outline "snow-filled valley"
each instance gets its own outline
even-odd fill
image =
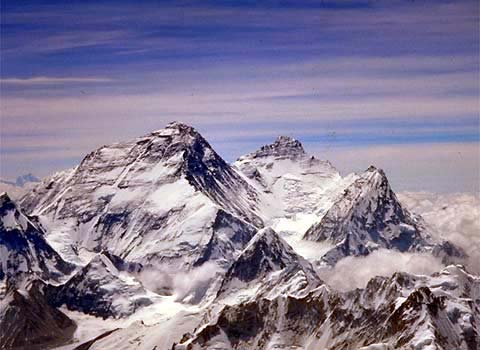
[[[480,224],[479,199],[473,195],[440,196],[426,193],[394,193],[384,172],[371,165],[362,173],[342,176],[331,163],[308,154],[298,140],[283,136],[228,165],[193,127],[174,121],[162,129],[129,141],[104,146],[91,152],[74,168],[51,175],[21,195],[1,194],[0,204],[0,349],[116,350],[129,349],[161,350],[180,349],[425,349],[457,349],[474,350],[480,348]]]

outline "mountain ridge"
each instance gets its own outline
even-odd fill
[[[43,248],[72,268],[57,274],[53,263],[35,275],[16,262],[10,274],[27,272],[28,280],[8,289],[26,297],[30,283],[40,283],[42,299],[37,301],[50,315],[59,310],[89,332],[68,334],[73,346],[106,350],[131,349],[264,349],[293,348],[338,350],[348,348],[369,349],[450,349],[473,350],[479,343],[480,278],[469,273],[464,266],[451,265],[432,275],[418,275],[401,272],[385,277],[373,277],[364,288],[338,292],[319,277],[320,268],[331,269],[344,258],[362,257],[378,249],[399,253],[420,252],[443,259],[446,265],[451,257],[464,259],[456,246],[431,234],[420,217],[407,211],[398,200],[383,171],[372,166],[364,173],[341,176],[331,163],[308,154],[299,140],[284,135],[228,165],[193,127],[174,121],[163,128],[132,140],[103,146],[89,153],[77,166],[46,178],[16,204],[7,205],[2,212],[0,239],[8,238],[12,229],[34,231]],[[9,304],[0,306],[0,323]],[[301,249],[305,244],[311,246],[312,254]],[[22,331],[8,322],[13,333]],[[327,244],[326,252],[318,244]]]

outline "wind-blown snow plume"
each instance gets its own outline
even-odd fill
[[[174,295],[176,300],[191,303],[196,303],[203,297],[211,285],[220,269],[218,265],[212,262],[208,262],[189,271],[175,271],[171,266],[163,265],[148,269],[142,271],[139,278],[145,287],[161,294],[167,294]]]

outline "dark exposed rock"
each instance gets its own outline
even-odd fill
[[[16,290],[12,290],[0,303],[0,330],[0,349],[23,350],[36,350],[45,349],[57,345],[61,345],[71,340],[73,333],[76,328],[76,324],[64,314],[50,305],[42,291],[44,287],[43,282],[35,281],[27,292],[20,292]]]

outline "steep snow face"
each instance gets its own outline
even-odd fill
[[[125,259],[146,264],[161,261],[190,266],[203,256],[205,246],[212,238],[215,223],[224,211],[237,217],[237,229],[261,226],[262,222],[258,215],[256,190],[251,186],[217,155],[207,142],[191,127],[178,123],[171,123],[166,128],[129,142],[115,144],[102,147],[86,156],[78,167],[46,179],[38,187],[23,198],[22,205],[31,213],[38,216],[41,223],[47,229],[49,242],[66,258],[81,265],[88,261],[82,259],[81,248],[96,252],[105,249]]]
[[[28,217],[22,213],[14,202],[10,199],[6,193],[0,194],[0,281],[6,279],[8,283],[15,285],[25,278],[30,278],[39,277],[45,279],[52,279],[56,280],[65,274],[71,272],[73,267],[64,261],[52,248],[44,239],[44,232]]]
[[[234,168],[262,194],[261,208],[267,226],[271,226],[282,235],[303,235],[310,226],[321,218],[333,203],[333,202],[354,179],[354,174],[343,179],[336,169],[327,161],[323,161],[306,154],[300,141],[281,135],[274,143],[262,147],[254,152],[241,157],[233,164]]]
[[[55,306],[59,306],[66,305],[68,309],[72,310],[81,311],[95,316],[116,318],[126,316],[131,314],[141,307],[149,305],[153,303],[154,294],[144,289],[140,282],[133,277],[132,273],[139,269],[139,266],[125,263],[119,258],[107,253],[101,253],[96,256],[84,267],[68,280],[65,284],[55,287],[50,287],[48,293],[50,299]]]
[[[372,166],[353,182],[335,202],[323,217],[320,222],[312,226],[305,234],[304,239],[318,241],[329,241],[337,246],[326,253],[322,260],[329,264],[334,264],[343,257],[351,255],[366,255],[378,248],[394,249],[403,252],[422,251],[431,251],[435,254],[443,257],[454,256],[461,256],[461,251],[447,242],[437,242],[426,232],[421,218],[415,217],[402,207],[390,186],[384,172]]]
[[[339,293],[322,286],[301,297],[281,296],[271,299],[261,298],[223,308],[213,322],[199,329],[174,348],[179,349],[229,348],[234,349],[324,349],[328,350],[353,349],[477,349],[480,344],[478,329],[480,318],[478,296],[480,292],[480,278],[468,274],[461,266],[449,266],[440,273],[429,276],[420,276],[398,273],[389,278],[374,278],[365,289],[346,293]]]

